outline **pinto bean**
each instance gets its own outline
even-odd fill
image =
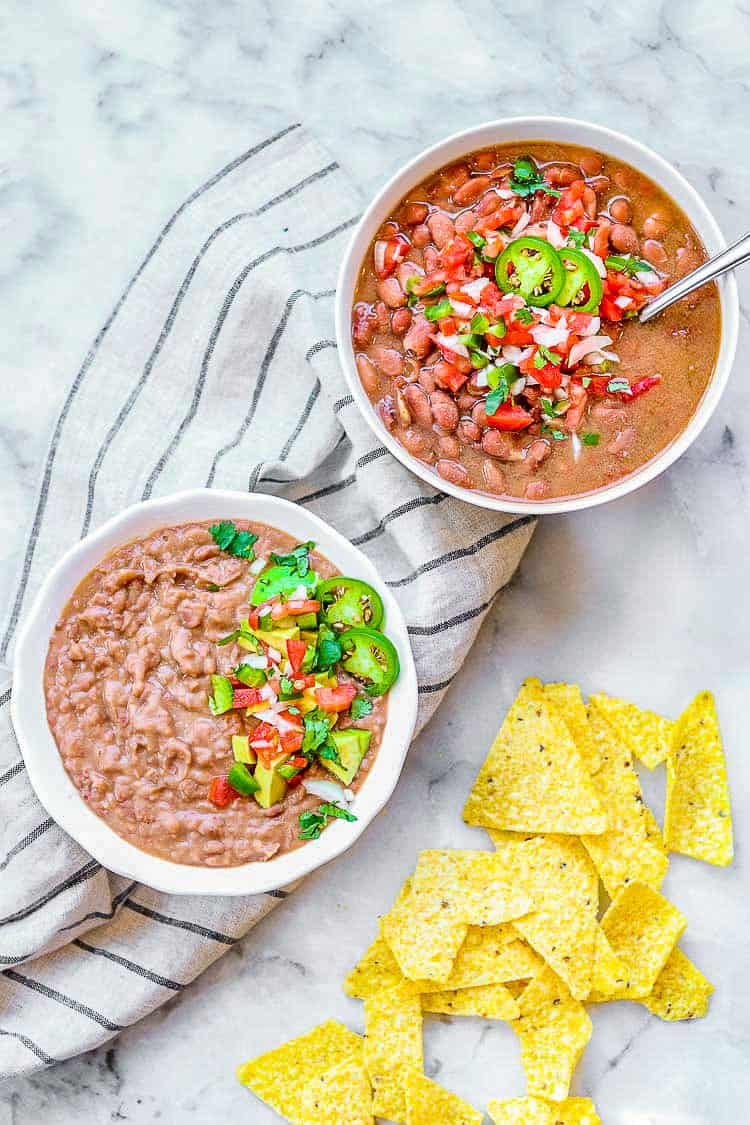
[[[471,178],[459,188],[453,192],[453,199],[455,204],[460,207],[469,206],[477,201],[482,194],[491,186],[491,180],[489,176],[483,176],[479,175]]]
[[[595,218],[598,210],[598,204],[597,195],[595,191],[592,187],[587,185],[584,189],[582,200],[586,216],[590,219]]]
[[[489,171],[495,166],[496,158],[493,152],[489,150],[486,150],[477,154],[474,160],[474,166],[477,170],[484,171]]]
[[[459,188],[469,179],[470,175],[468,166],[464,164],[458,164],[444,172],[442,176],[442,187],[445,192],[452,195]]]
[[[413,318],[411,326],[403,339],[404,347],[407,351],[411,352],[419,358],[423,358],[430,352],[432,345],[433,326],[424,315],[418,314]]]
[[[423,367],[418,374],[418,383],[428,394],[435,390],[437,384],[432,370]]]
[[[601,173],[603,165],[603,160],[598,154],[592,153],[587,153],[580,159],[579,166],[581,171],[586,178],[594,177]]]
[[[487,417],[483,402],[477,402],[473,407],[471,411],[472,420],[481,429],[486,429],[488,425]]]
[[[473,210],[467,210],[458,215],[455,220],[455,228],[457,233],[465,233],[472,230],[477,220],[477,216]]]
[[[361,382],[368,396],[372,398],[379,392],[379,378],[374,366],[368,357],[362,353],[356,356],[356,364]]]
[[[531,500],[541,500],[546,496],[549,490],[548,482],[543,480],[536,480],[528,483],[525,488],[524,493],[525,498]]]
[[[407,308],[399,308],[394,311],[391,317],[391,329],[394,334],[398,336],[403,336],[408,330],[411,324],[412,318],[411,310]]]
[[[429,208],[425,203],[411,202],[404,207],[403,214],[403,220],[406,225],[412,226],[416,226],[424,223],[428,216],[429,212]]]
[[[429,218],[427,222],[431,235],[432,239],[437,247],[441,249],[449,243],[453,238],[455,234],[455,228],[453,220],[447,215],[441,212],[434,212]]]
[[[579,170],[567,165],[553,165],[545,168],[545,174],[550,183],[556,186],[568,186],[577,180],[581,178]]]
[[[654,214],[647,217],[644,222],[642,227],[643,233],[646,238],[661,240],[666,235],[668,228],[667,222],[660,215]]]
[[[454,431],[457,427],[459,419],[459,410],[454,400],[446,391],[436,390],[430,396],[430,403],[433,417],[436,423],[449,432]]]
[[[429,227],[424,223],[415,227],[412,234],[412,241],[415,248],[422,249],[428,245],[431,240],[431,235]]]
[[[379,346],[371,348],[369,353],[370,357],[377,367],[387,376],[392,377],[403,374],[404,358],[400,351],[394,348],[390,348]]]
[[[632,427],[627,427],[622,430],[618,430],[613,439],[607,446],[607,453],[626,455],[636,437],[636,430]]]
[[[399,434],[401,442],[410,454],[422,460],[429,451],[429,438],[423,430],[409,428]]]
[[[421,387],[417,384],[411,384],[404,389],[403,394],[412,416],[416,422],[425,427],[431,426],[432,422],[432,412],[429,400]]]
[[[533,199],[530,211],[530,221],[532,224],[544,221],[548,218],[556,203],[556,199],[543,192],[536,192]]]
[[[440,268],[440,253],[436,247],[431,244],[425,247],[424,254],[425,268],[427,273],[431,274]]]
[[[637,253],[639,250],[639,240],[635,231],[632,226],[620,223],[615,223],[612,227],[609,235],[612,246],[617,250],[623,253]]]
[[[398,280],[402,288],[406,291],[407,283],[409,279],[415,276],[424,276],[424,270],[422,265],[412,260],[406,260],[399,265],[397,271]]]
[[[475,404],[475,398],[463,389],[457,396],[456,400],[459,410],[463,414],[467,414],[471,412]]]
[[[481,443],[483,451],[490,456],[505,461],[519,460],[523,455],[518,451],[513,440],[509,435],[493,429],[488,429],[482,434]]]
[[[482,475],[485,486],[490,492],[499,494],[505,492],[506,484],[504,475],[496,463],[487,459],[482,463]]]
[[[483,196],[475,209],[476,214],[480,217],[484,217],[499,209],[504,202],[493,189]]]
[[[632,209],[627,198],[623,196],[619,196],[612,200],[609,205],[609,212],[612,218],[616,223],[625,224],[631,223],[632,215]]]
[[[550,445],[545,439],[535,439],[526,449],[524,462],[528,471],[535,471],[551,454],[552,450]]]
[[[600,424],[611,427],[624,426],[627,420],[627,413],[619,406],[611,402],[600,402],[593,405],[590,410],[591,418]]]
[[[481,431],[478,425],[472,420],[468,418],[462,418],[459,423],[457,430],[459,439],[466,444],[473,444],[479,441],[481,436]]]
[[[455,460],[447,459],[439,459],[436,464],[437,471],[441,477],[450,483],[458,486],[469,487],[470,485],[468,472],[466,468]]]
[[[459,459],[461,452],[461,444],[457,438],[452,434],[443,434],[438,437],[438,447],[441,457],[455,460]]]
[[[389,431],[392,431],[396,422],[396,410],[394,400],[392,395],[388,394],[381,398],[375,406],[384,424]]]
[[[406,304],[406,295],[403,290],[399,281],[396,277],[391,277],[377,282],[377,289],[378,295],[382,302],[389,308],[393,309],[398,308]]]
[[[366,348],[372,343],[377,327],[377,318],[371,305],[365,302],[359,302],[353,306],[352,315],[352,335],[355,346],[359,348]]]
[[[593,248],[594,253],[603,258],[608,254],[610,233],[612,225],[608,219],[601,217],[599,220],[598,228],[594,237]]]
[[[646,239],[643,245],[643,254],[647,261],[658,268],[663,268],[666,264],[668,260],[668,256],[661,242],[654,239]]]

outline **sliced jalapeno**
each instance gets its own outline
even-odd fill
[[[565,271],[564,281],[556,299],[556,304],[582,312],[594,312],[598,309],[603,293],[601,278],[593,262],[581,251],[575,248],[563,247],[558,252]]]
[[[376,590],[364,581],[344,576],[336,576],[322,582],[318,587],[317,596],[321,603],[321,614],[323,621],[335,629],[339,629],[362,626],[378,629],[384,620],[384,609],[382,601]]]
[[[393,644],[385,635],[374,629],[363,627],[350,629],[341,634],[340,641],[343,652],[341,663],[343,667],[351,676],[360,681],[368,694],[378,696],[387,692],[398,677],[400,669],[398,654]]]
[[[251,595],[251,605],[260,605],[273,598],[282,595],[289,595],[293,593],[302,585],[312,592],[316,586],[319,575],[313,570],[308,570],[304,576],[300,576],[298,570],[275,564],[265,569],[256,582]]]
[[[497,260],[495,271],[498,286],[506,293],[519,293],[530,306],[545,307],[555,301],[565,279],[565,269],[558,253],[552,245],[541,238],[527,236],[513,240]]]

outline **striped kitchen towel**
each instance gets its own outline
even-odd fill
[[[250,148],[192,193],[168,220],[132,277],[70,384],[49,445],[20,574],[5,623],[0,662],[8,668],[17,626],[51,564],[77,539],[125,506],[142,499],[202,485],[277,493],[310,507],[368,554],[400,600],[407,619],[419,676],[420,727],[427,721],[456,673],[498,591],[509,580],[533,531],[533,519],[504,517],[466,505],[421,482],[391,457],[360,416],[338,366],[333,335],[333,295],[338,264],[362,204],[338,167],[298,125],[292,125]],[[249,931],[286,893],[231,899],[173,897],[109,874],[59,829],[35,799],[9,720],[10,676],[0,677],[0,1076],[26,1073],[97,1046],[171,998]]]

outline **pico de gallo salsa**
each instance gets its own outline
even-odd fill
[[[535,142],[480,151],[442,169],[409,193],[379,230],[361,270],[352,313],[352,338],[361,382],[386,428],[415,456],[453,484],[515,498],[535,500],[575,495],[601,488],[634,471],[666,446],[688,423],[712,374],[719,345],[720,311],[716,287],[704,287],[646,326],[636,319],[640,310],[672,281],[705,260],[705,250],[683,211],[647,177],[620,161],[585,149]]]

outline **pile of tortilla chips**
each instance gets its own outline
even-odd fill
[[[584,1002],[636,1000],[665,1021],[705,1016],[713,987],[677,946],[688,920],[660,891],[671,850],[724,866],[732,859],[732,832],[726,769],[713,699],[707,691],[697,696],[676,724],[619,699],[595,694],[586,707],[577,686],[528,680],[522,685],[468,797],[463,819],[488,830],[495,851],[424,850],[390,911],[381,918],[377,937],[344,982],[346,994],[364,1000],[364,1039],[332,1020],[239,1068],[239,1080],[294,1125],[372,1125],[375,1116],[403,1125],[481,1125],[483,1114],[423,1075],[422,1026],[425,1015],[471,1016],[508,1022],[518,1040],[527,1082],[526,1096],[490,1102],[488,1113],[496,1125],[595,1125],[600,1120],[589,1098],[569,1096],[572,1074],[593,1030]],[[668,774],[664,835],[643,799],[634,758],[652,768],[666,759]]]

